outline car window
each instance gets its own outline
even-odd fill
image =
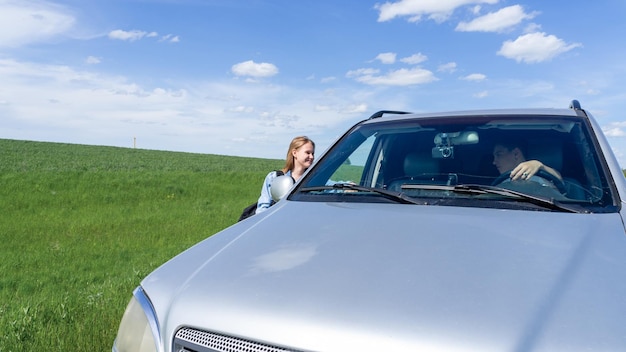
[[[302,181],[290,199],[299,200],[356,202],[388,202],[390,198],[381,191],[400,193],[409,198],[435,200],[441,205],[495,206],[496,202],[502,205],[503,198],[515,202],[516,198],[488,192],[487,188],[497,188],[544,199],[580,205],[591,211],[614,211],[616,200],[594,138],[584,119],[562,116],[464,116],[418,119],[405,118],[387,121],[368,121],[357,126],[331,148]],[[536,160],[557,171],[558,177],[546,172],[539,172],[529,180],[513,181],[503,172],[506,156],[503,148],[497,149],[497,145],[510,143],[517,142],[525,160]],[[362,186],[359,190],[339,186],[345,184]],[[477,191],[480,186],[485,188],[484,193]],[[476,192],[468,192],[468,185]]]
[[[330,180],[336,180],[336,182],[360,182],[362,176],[368,161],[369,155],[376,140],[375,136],[371,136],[362,142],[339,166],[330,176]]]

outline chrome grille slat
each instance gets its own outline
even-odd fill
[[[217,351],[220,352],[304,352],[302,351],[265,344],[250,340],[230,336],[211,332],[203,331],[187,327],[178,330],[176,334],[174,343],[175,347],[174,351],[183,350],[179,347],[186,347],[195,350]]]

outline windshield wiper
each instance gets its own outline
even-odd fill
[[[329,190],[342,190],[362,192],[372,192],[383,196],[394,201],[405,204],[426,204],[423,202],[421,202],[413,198],[407,196],[401,192],[396,192],[378,188],[362,186],[350,183],[337,183],[332,185],[309,187],[303,187],[298,191],[305,192],[309,192]]]
[[[550,209],[575,213],[587,213],[588,211],[582,207],[569,205],[555,200],[552,198],[547,198],[533,195],[500,187],[494,186],[474,184],[464,184],[451,186],[445,185],[421,185],[409,185],[405,187],[409,189],[441,190],[458,193],[481,194],[493,194],[515,199],[544,207]]]
[[[579,206],[565,204],[550,198],[541,197],[521,192],[494,186],[474,184],[448,185],[430,185],[416,184],[414,185],[407,185],[405,189],[437,190],[457,193],[476,194],[493,194],[533,204],[549,209],[574,213],[588,213],[588,210]],[[365,192],[372,192],[404,204],[428,204],[415,198],[409,197],[405,193],[386,190],[379,188],[360,186],[355,184],[345,183],[339,183],[331,185],[310,187],[304,187],[299,190],[302,192],[307,192],[327,190],[343,190]]]

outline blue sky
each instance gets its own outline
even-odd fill
[[[50,1],[0,0],[0,138],[85,144],[282,159],[292,136],[307,135],[316,141],[318,155],[351,125],[377,111],[385,109],[425,112],[482,108],[567,107],[574,98],[593,114],[603,128],[622,166],[626,166],[626,32],[626,3],[622,0],[575,1],[503,0],[402,0],[398,1],[338,0],[68,0]]]

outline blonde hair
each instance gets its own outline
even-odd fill
[[[297,150],[308,143],[311,143],[315,149],[315,143],[311,139],[306,136],[300,136],[293,138],[290,144],[285,161],[285,165],[282,172],[286,172],[293,169],[295,165],[294,157],[292,153],[295,150]]]

